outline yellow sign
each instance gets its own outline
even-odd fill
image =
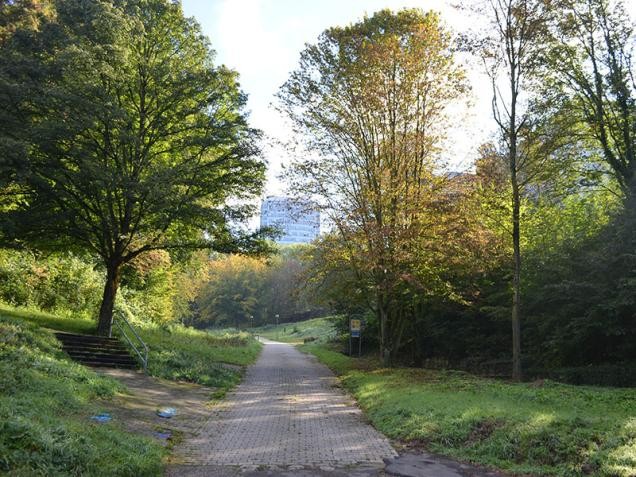
[[[358,333],[361,329],[361,320],[357,319],[353,319],[351,320],[350,321],[350,328],[352,332],[358,331]]]

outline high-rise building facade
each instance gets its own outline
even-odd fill
[[[269,196],[261,203],[261,212],[260,221],[261,227],[276,227],[283,233],[276,239],[276,243],[283,244],[308,243],[317,238],[320,232],[320,212],[311,207],[310,203],[296,201],[286,197],[281,197]]]

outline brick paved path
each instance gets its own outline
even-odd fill
[[[334,387],[335,379],[332,373],[313,358],[298,351],[291,345],[266,341],[258,363],[248,368],[244,382],[228,397],[222,406],[211,412],[210,418],[202,425],[197,436],[188,440],[176,451],[178,461],[194,466],[240,466],[245,470],[271,468],[298,470],[311,468],[327,470],[358,465],[382,466],[382,459],[397,455],[386,438],[364,422],[361,412],[343,392]]]

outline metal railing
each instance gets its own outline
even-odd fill
[[[120,332],[138,357],[142,364],[145,373],[147,369],[148,359],[148,347],[121,311],[116,311],[113,316],[113,323],[116,325]],[[128,335],[121,323],[122,322],[125,324],[137,341],[137,346]]]

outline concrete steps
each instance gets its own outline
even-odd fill
[[[130,354],[127,348],[118,340],[114,338],[77,334],[62,332],[56,332],[55,334],[58,340],[62,342],[62,349],[74,360],[88,366],[134,369],[138,368],[138,363]]]

